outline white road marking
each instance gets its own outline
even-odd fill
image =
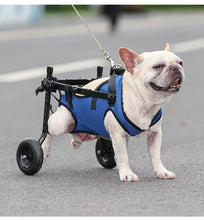
[[[178,43],[172,44],[171,47],[173,52],[177,53],[181,53],[193,51],[201,49],[204,49],[204,38],[200,38],[192,40],[191,40]]]
[[[46,68],[47,67],[40,67],[38,68],[30,69],[19,71],[18,71],[7,73],[0,74],[0,82],[15,82],[22,81],[45,76]],[[67,72],[73,72],[81,70],[89,69],[95,67],[100,63],[105,63],[104,59],[100,58],[92,58],[94,59],[90,59],[78,61],[62,64],[53,65],[55,70],[55,75],[56,75]],[[196,39],[182,42],[178,43],[171,44],[172,51],[176,53],[180,53],[189,52],[197,50],[204,49],[204,38],[198,38],[200,39]]]
[[[18,30],[14,30],[0,31],[0,41],[7,41],[18,40],[31,39],[48,38],[52,37],[69,36],[76,35],[87,34],[87,31],[84,26],[80,25],[63,25],[65,26],[51,27],[47,27],[31,28]],[[97,33],[104,32],[105,26],[103,23],[98,24],[97,22],[97,24],[93,24],[92,27]]]
[[[89,33],[83,23],[77,23],[75,24],[62,25],[47,27],[41,27],[29,28],[13,30],[0,30],[0,42],[5,41],[32,39],[59,37],[78,35],[88,35]],[[158,28],[162,28],[167,26],[166,22],[168,21],[168,17],[163,19],[161,19],[156,16],[151,17],[147,16],[146,18],[142,17],[127,19],[121,19],[118,30],[122,32],[124,31],[147,30]],[[95,34],[104,33],[109,31],[109,23],[105,20],[101,20],[99,21],[92,22],[87,22],[91,29]],[[168,23],[168,27],[188,26],[194,22],[195,16],[193,21],[193,19],[187,21],[183,20],[179,22],[174,22]],[[198,14],[198,15],[198,19],[204,18]],[[170,20],[176,19],[176,15]]]
[[[104,65],[104,59],[98,58],[94,58],[92,59],[82,60],[68,63],[62,64],[53,65],[54,69],[54,74],[56,75],[68,72],[73,72],[81,70],[85,70],[88,69],[93,68],[100,64]],[[7,73],[0,74],[0,82],[11,82],[9,83],[27,80],[40,77],[45,77],[46,75],[46,67],[40,67],[38,68],[30,69],[19,71]]]
[[[84,31],[80,26],[72,27],[73,28],[71,32],[67,28],[67,26],[62,26],[54,29],[56,30],[53,33],[53,28],[40,28],[35,33],[33,29],[24,30],[20,31],[6,31],[0,34],[0,41],[14,40],[26,38],[37,38],[55,36],[59,36],[73,34],[84,34],[88,32],[84,29]],[[0,74],[0,82],[14,82],[26,80],[45,76],[45,66],[37,68],[13,72]],[[95,67],[100,63],[104,62],[104,59],[100,58],[89,59],[62,64],[53,65],[55,69],[55,75],[58,74],[68,72],[72,72],[80,70],[89,69]],[[195,39],[186,41],[178,43],[171,44],[172,51],[176,53],[180,53],[189,52],[197,50],[204,49],[204,38]],[[95,31],[99,32],[103,32],[105,30],[101,28],[100,24],[99,26],[95,26]]]

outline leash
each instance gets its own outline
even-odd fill
[[[121,75],[124,73],[125,69],[123,69],[122,65],[116,63],[112,60],[110,55],[104,48],[96,37],[95,35],[86,22],[80,14],[79,12],[73,4],[72,6],[73,8],[81,20],[82,22],[85,26],[90,34],[97,44],[103,54],[104,58],[107,60],[111,63],[111,68],[110,75],[111,75],[108,82],[108,92],[109,90],[108,98],[108,102],[109,106],[114,106],[116,98],[115,81],[116,74],[117,75]],[[95,102],[96,102],[96,99],[98,96],[92,101]],[[92,107],[95,106],[93,103]]]
[[[83,18],[79,12],[73,4],[72,7],[75,11],[81,20],[82,22],[86,27],[88,31],[97,44],[103,54],[104,58],[107,60],[111,63],[111,67],[113,67],[117,69],[121,69],[122,67],[121,65],[116,63],[112,60],[110,55],[104,48],[96,37],[92,30],[90,28],[87,23]]]

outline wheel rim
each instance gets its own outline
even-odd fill
[[[101,165],[107,169],[111,169],[115,167],[116,165],[116,163],[114,157],[114,151],[112,146],[112,142],[110,140],[106,140],[106,139],[101,138],[97,140],[95,148],[96,156],[98,161]]]
[[[24,169],[28,169],[32,166],[34,159],[33,153],[31,149],[28,147],[24,149],[23,149],[20,154],[20,161],[21,165]]]
[[[103,149],[101,145],[100,144],[100,149],[97,150],[97,154],[101,159],[103,163],[108,163],[110,159],[114,156],[114,154],[111,148],[106,144],[105,144]]]

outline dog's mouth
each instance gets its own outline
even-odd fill
[[[158,91],[171,92],[178,92],[180,89],[182,81],[181,79],[177,78],[176,80],[172,82],[169,86],[163,87],[159,86],[152,82],[150,84],[153,89]]]

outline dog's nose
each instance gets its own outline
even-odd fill
[[[171,66],[170,66],[169,70],[174,72],[176,74],[180,74],[180,71],[178,67],[174,65],[173,65]]]

